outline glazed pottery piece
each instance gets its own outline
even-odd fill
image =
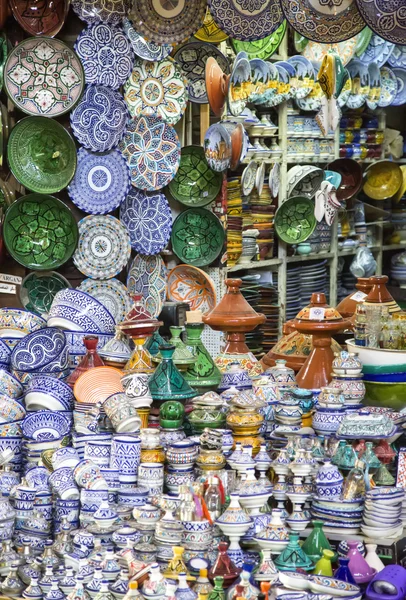
[[[244,41],[243,42],[236,39],[232,39],[231,42],[237,54],[242,51],[247,53],[249,61],[255,58],[265,60],[271,57],[277,50],[286,32],[286,19],[282,23],[272,34],[261,39],[250,42]]]
[[[386,287],[388,280],[388,276],[382,275],[384,276],[375,276],[370,278],[370,283],[372,284],[372,288],[364,300],[366,306],[370,305],[373,306],[379,304],[383,306],[387,306],[390,313],[399,312],[400,308],[393,298],[389,292]],[[364,360],[360,357],[362,362],[364,363]]]
[[[90,25],[81,32],[75,43],[74,49],[82,62],[85,74],[86,84],[95,84],[109,87],[116,90],[126,82],[131,72],[134,58],[128,38],[120,28],[104,23],[95,23]]]
[[[289,534],[289,543],[275,559],[275,565],[279,570],[286,571],[293,571],[299,568],[308,571],[312,570],[314,568],[314,564],[301,548],[298,541],[299,539],[299,532],[293,532]]]
[[[138,254],[134,259],[128,272],[127,285],[129,294],[139,294],[143,297],[145,306],[147,310],[152,316],[156,317],[160,314],[163,303],[166,299],[167,270],[161,256],[160,255],[148,256]]]
[[[75,369],[71,373],[67,379],[66,383],[72,387],[73,387],[78,378],[84,373],[92,368],[104,366],[103,360],[100,357],[97,352],[98,336],[85,336],[83,340],[86,351],[85,355]]]
[[[121,381],[122,374],[120,370],[110,367],[100,366],[87,371],[79,377],[74,386],[74,394],[77,402],[93,405],[103,401],[113,394],[124,391]]]
[[[46,36],[53,37],[58,34],[64,23],[69,9],[69,3],[64,0],[56,2],[46,2],[39,12],[35,11],[33,6],[29,5],[27,11],[27,5],[19,0],[15,0],[10,4],[14,17],[22,28],[30,35],[35,36]]]
[[[296,196],[288,199],[279,207],[275,214],[275,228],[276,232],[281,239],[287,243],[293,244],[297,244],[307,239],[313,232],[317,223],[314,213],[314,204],[310,199],[305,196]]]
[[[89,278],[82,282],[80,286],[77,288],[88,294],[100,302],[104,306],[105,306],[113,317],[116,323],[122,322],[129,311],[132,305],[129,293],[126,287],[120,281],[115,278],[103,281],[104,280],[95,280]]]
[[[350,558],[340,556],[338,559],[339,566],[334,572],[334,577],[342,581],[355,585],[356,583],[354,579],[348,566]]]
[[[348,566],[351,573],[357,584],[363,584],[367,583],[372,579],[376,572],[375,568],[371,568],[357,548],[357,542],[350,541],[348,543],[349,549],[348,556],[349,560],[349,564]]]
[[[201,208],[184,210],[176,219],[172,229],[171,238],[173,249],[179,259],[197,267],[206,266],[212,263],[219,255],[223,248],[224,236],[225,236],[223,227],[220,221],[211,211]]]
[[[355,286],[357,291],[351,293],[338,304],[336,308],[339,313],[345,318],[352,317],[356,311],[356,307],[359,302],[363,301],[371,289],[372,288],[372,284],[368,278],[357,278],[357,282]],[[361,292],[362,293],[357,295],[357,292]]]
[[[76,167],[76,151],[74,141],[64,127],[55,121],[41,116],[24,118],[15,125],[10,135],[7,147],[8,159],[11,171],[18,181],[25,187],[34,192],[48,194],[57,192],[68,185],[74,175]]]
[[[205,75],[206,90],[210,107],[217,118],[221,116],[225,105],[229,84],[230,77],[224,73],[214,57],[209,57],[206,62]]]
[[[235,39],[243,41],[248,41],[259,40],[273,33],[283,23],[283,14],[280,5],[275,2],[269,2],[261,0],[256,6],[254,10],[247,6],[240,5],[236,6],[229,0],[210,0],[209,5],[210,12],[214,20],[223,31]]]
[[[70,284],[62,275],[54,271],[47,271],[43,272],[30,272],[23,280],[19,290],[20,301],[26,309],[41,315],[46,315],[51,307],[54,297],[58,291],[68,288]]]
[[[100,279],[109,279],[120,273],[129,260],[131,252],[130,238],[124,225],[117,219],[110,215],[90,215],[79,221],[79,239],[77,248],[73,256],[74,265],[88,277]]]
[[[169,184],[176,174],[180,161],[180,143],[175,129],[170,125],[166,123],[157,115],[150,116],[142,115],[130,121],[119,147],[129,166],[132,185],[137,188],[146,191],[153,191],[158,190]]]
[[[121,23],[122,18],[125,17],[129,9],[129,3],[125,0],[114,0],[110,3],[105,2],[105,0],[86,0],[84,3],[78,0],[74,0],[72,4],[73,9],[80,19],[89,24],[102,21],[103,22],[117,25]]]
[[[45,411],[37,411],[27,415],[22,422],[22,431],[24,436],[30,440],[45,441],[59,439],[68,434],[70,429],[70,424],[67,418],[57,412]]]
[[[341,184],[337,190],[337,198],[340,202],[344,200],[348,200],[356,195],[360,190],[362,186],[363,176],[361,167],[357,162],[351,159],[342,158],[344,159],[337,159],[328,165],[328,168],[332,171],[340,173],[342,177]]]
[[[174,199],[189,207],[203,207],[215,200],[220,191],[222,184],[222,178],[221,174],[210,169],[206,162],[204,150],[199,146],[187,146],[182,148],[179,168],[174,178],[169,184],[169,189],[170,193]]]
[[[130,188],[130,175],[128,166],[118,149],[102,154],[95,154],[83,148],[79,148],[77,156],[77,166],[75,174],[67,190],[73,203],[86,213],[97,214],[105,214],[113,211],[125,200]]]
[[[55,328],[44,328],[44,329],[34,332],[26,336],[19,341],[12,352],[10,359],[10,364],[13,369],[24,371],[37,371],[46,370],[51,371],[58,366],[61,371],[67,365],[60,362],[65,360],[66,348],[66,339],[63,332]]]
[[[171,400],[177,400],[184,401],[192,398],[196,395],[194,391],[189,385],[183,376],[175,366],[172,359],[175,350],[175,346],[160,346],[160,351],[162,359],[152,376],[149,382],[149,386],[151,394],[154,400],[166,401]]]
[[[56,326],[72,332],[84,332],[91,331],[96,334],[101,333],[114,333],[115,327],[115,323],[112,316],[105,307],[92,297],[80,290],[69,288],[58,292],[55,297],[48,315],[48,327]],[[83,340],[83,334],[79,338]],[[84,347],[81,353],[84,354]]]
[[[172,52],[173,48],[172,44],[155,44],[154,42],[148,41],[139,34],[134,28],[131,21],[125,17],[122,23],[123,29],[129,40],[135,54],[142,59],[149,61],[159,61],[167,57]]]
[[[366,170],[364,182],[363,186],[363,190],[366,195],[374,200],[385,200],[395,195],[398,191],[403,181],[402,171],[398,165],[389,161],[377,161]]]
[[[219,370],[216,366],[210,354],[205,347],[201,339],[204,326],[202,323],[186,323],[186,343],[193,353],[197,361],[188,368],[184,376],[190,385],[199,392],[205,391],[209,389],[216,389],[221,379],[221,374]]]
[[[184,77],[181,69],[174,59],[168,57],[160,61],[154,62],[146,61],[137,58],[134,63],[133,70],[124,87],[124,98],[132,117],[137,117],[142,114],[153,116],[157,114],[167,123],[172,125],[176,124],[185,112],[188,99],[188,82]]]
[[[198,310],[204,313],[209,312],[216,304],[217,300],[215,286],[211,278],[202,270],[190,265],[178,265],[169,272],[167,279],[168,299],[177,302],[187,302],[190,306],[190,310],[194,311]]]
[[[383,5],[377,0],[371,2],[367,2],[360,0],[356,0],[357,5],[361,15],[365,22],[373,31],[384,39],[395,44],[399,44],[404,45],[405,37],[405,27],[397,11],[398,9],[396,3],[388,2]]]
[[[232,155],[232,144],[231,137],[226,127],[219,123],[215,123],[209,127],[204,136],[204,151],[207,162],[210,168],[217,172],[222,172],[230,167]]]
[[[4,69],[4,79],[5,89],[12,102],[26,114],[53,117],[59,116],[73,109],[82,95],[84,84],[84,74],[82,64],[75,52],[61,40],[42,36],[39,38],[33,37],[23,41],[12,49],[8,56]],[[58,79],[58,85],[48,84],[48,80],[52,81]],[[63,6],[63,2],[59,2],[59,6]]]
[[[172,226],[172,216],[169,204],[164,194],[160,192],[153,194],[148,194],[132,187],[126,198],[120,207],[120,220],[127,230],[131,245],[135,250],[141,254],[148,255],[155,255],[165,248],[170,238]]]
[[[327,550],[331,551],[331,546],[326,537],[323,530],[323,521],[314,520],[313,522],[312,520],[313,530],[306,539],[302,546],[302,550],[308,555],[311,560],[315,563],[323,556],[323,551]]]
[[[395,100],[397,96],[398,90],[398,80],[394,72],[388,67],[385,66],[380,69],[381,85],[381,93],[378,102],[378,106],[382,108],[390,106]]]
[[[78,229],[72,214],[64,203],[52,196],[36,194],[30,194],[20,198],[10,207],[5,218],[4,237],[5,244],[10,255],[18,262],[28,268],[38,270],[46,270],[57,268],[63,264],[72,256],[78,241]],[[36,221],[37,227],[32,227]],[[37,224],[41,222],[41,227]]]

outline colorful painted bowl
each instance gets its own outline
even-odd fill
[[[182,264],[177,266],[169,272],[167,280],[167,287],[168,299],[177,302],[187,302],[190,306],[190,310],[199,310],[205,313],[213,309],[217,302],[215,286],[213,281],[208,274],[196,267],[190,265]]]
[[[280,239],[289,244],[298,244],[306,240],[312,234],[316,227],[317,222],[314,213],[314,203],[310,198],[303,196],[297,196],[288,199],[279,207],[275,214],[275,220],[274,222],[275,230]]]
[[[328,169],[341,174],[342,178],[341,184],[337,190],[337,198],[340,202],[354,197],[361,189],[363,178],[362,168],[355,160],[346,158],[341,158],[335,160],[328,165]]]
[[[371,165],[366,169],[365,173],[363,189],[364,193],[370,198],[374,200],[385,200],[394,196],[400,189],[403,183],[403,176],[401,168],[397,163],[387,160],[382,160]]]
[[[21,338],[35,331],[46,327],[46,321],[40,316],[25,309],[11,308],[0,308],[0,338]]]
[[[65,382],[53,377],[45,376],[38,374],[26,385],[25,396],[25,403],[28,411],[32,411],[48,409],[55,410],[71,410],[73,406],[74,396],[72,390]]]
[[[110,313],[103,305],[90,295],[78,289],[69,288],[60,291],[56,294],[48,316],[48,327],[58,327],[72,331],[81,331],[85,332],[92,331],[98,333],[114,333],[115,329],[115,322],[113,317]]]
[[[20,340],[14,349],[11,356],[11,366],[13,369],[29,371],[37,371],[41,369],[52,371],[57,364],[59,370],[66,367],[68,365],[61,365],[61,356],[66,347],[66,339],[63,331],[55,328],[45,328],[38,331],[31,333]]]

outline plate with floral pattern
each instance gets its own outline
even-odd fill
[[[167,277],[167,270],[161,255],[148,256],[139,254],[134,259],[129,270],[127,280],[127,288],[130,294],[141,294],[144,299],[145,307],[152,316],[157,317],[162,310],[162,306],[166,299]]]
[[[171,54],[173,48],[172,44],[163,44],[159,45],[149,41],[142,37],[134,28],[131,22],[128,18],[124,18],[122,26],[124,31],[130,42],[135,55],[142,59],[150,61],[158,61],[162,60]]]
[[[175,129],[170,125],[166,123],[157,115],[151,116],[141,114],[138,118],[134,118],[129,124],[119,147],[129,166],[132,185],[137,188],[147,191],[153,191],[161,189],[170,183],[176,174],[179,167],[181,152],[181,146]]]
[[[136,58],[132,72],[124,87],[124,99],[132,116],[137,117],[142,113],[148,115],[158,114],[166,122],[173,125],[179,121],[186,109],[188,98],[188,82],[184,76],[180,67],[172,58],[168,57],[158,62],[147,61]]]
[[[380,69],[381,79],[381,94],[377,105],[381,108],[385,107],[390,106],[395,99],[397,95],[398,89],[398,83],[397,78],[394,72],[388,67],[385,66]]]
[[[259,40],[271,34],[281,25],[284,18],[279,0],[209,0],[209,8],[214,20],[223,31],[233,38],[242,41],[248,41]]]
[[[391,67],[402,68],[406,69],[406,46],[395,45],[394,49],[391,55],[388,60],[388,63]]]
[[[365,27],[365,23],[357,7],[355,0],[281,0],[282,8],[286,18],[294,30],[305,37],[313,41],[330,44],[344,41],[356,35]]]
[[[285,34],[287,24],[285,19],[282,23],[272,34],[261,39],[249,42],[245,41],[245,42],[234,39],[230,39],[236,53],[243,51],[247,53],[249,61],[256,58],[265,60],[271,57],[277,50]]]
[[[84,86],[84,72],[81,62],[75,52],[59,39],[44,37],[25,39],[14,47],[8,56],[4,69],[4,84],[6,92],[13,103],[26,114],[56,117],[66,113],[74,107],[80,99]]]
[[[109,279],[120,273],[127,263],[130,257],[131,251],[130,239],[126,228],[119,220],[110,215],[91,215],[84,218],[78,223],[79,231],[79,239],[77,248],[73,256],[73,261],[77,269],[88,277],[95,279]]]
[[[103,23],[94,23],[83,30],[78,37],[74,46],[76,52],[83,64],[86,83],[106,86],[115,90],[125,83],[131,72],[134,60],[131,44],[121,28]]]
[[[403,0],[356,0],[360,13],[365,22],[371,30],[386,40],[395,44],[406,45],[406,29],[405,6]]]
[[[93,214],[106,214],[114,210],[124,201],[131,185],[129,168],[125,159],[119,151],[115,149],[103,154],[92,153],[84,148],[79,148],[77,156],[77,166],[75,175],[68,188],[69,195],[73,203],[85,212]]]
[[[201,41],[216,44],[218,44],[228,39],[229,36],[218,27],[213,18],[208,8],[207,10],[202,27],[194,34],[195,38]]]
[[[197,310],[206,313],[213,309],[217,302],[216,292],[214,283],[207,273],[196,267],[190,265],[182,264],[177,266],[169,272],[167,285],[168,289],[168,299],[175,302],[185,302],[189,304],[192,311]]]
[[[133,22],[137,24],[137,31],[145,38],[159,44],[167,43],[171,44],[180,43],[192,36],[203,24],[207,6],[207,0],[176,0],[175,2],[164,0],[137,0],[132,6],[129,17]]]
[[[345,66],[352,58],[353,58],[357,43],[357,36],[355,36],[343,42],[331,44],[322,44],[312,41],[309,42],[303,52],[303,56],[309,60],[321,63],[327,54],[332,51],[336,52]]]
[[[130,238],[130,242],[135,251],[145,255],[155,255],[165,248],[170,238],[172,226],[172,216],[168,201],[163,193],[147,194],[141,190],[132,188],[120,208],[120,219],[128,231]]]
[[[89,278],[83,281],[78,288],[80,290],[90,295],[100,302],[110,313],[113,317],[116,323],[123,321],[133,305],[127,287],[115,278],[104,280],[97,280]]]
[[[122,138],[126,129],[129,118],[128,109],[121,95],[117,92],[105,86],[88,85],[79,103],[70,115],[72,131],[79,143],[86,148],[94,152],[106,152],[116,147]]]
[[[89,24],[96,22],[102,22],[112,24],[120,24],[122,20],[127,14],[131,4],[130,0],[72,0],[72,8],[79,18]]]
[[[192,265],[200,267],[210,265],[220,254],[223,248],[225,234],[223,226],[217,216],[207,209],[201,208],[189,209],[179,214],[173,225],[171,237],[173,250],[180,260]]]

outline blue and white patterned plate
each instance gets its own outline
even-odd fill
[[[388,60],[388,64],[392,67],[401,68],[406,68],[406,46],[395,45],[394,49],[391,55]]]
[[[75,175],[68,188],[69,195],[73,203],[85,212],[93,214],[106,214],[117,208],[124,200],[131,186],[129,168],[122,154],[116,149],[104,154],[95,154],[81,147],[78,152],[78,160]]]
[[[406,104],[406,69],[400,68],[395,68],[392,70],[395,75],[397,79],[398,87],[397,93],[395,98],[392,102],[392,106],[397,106],[401,105]]]
[[[358,8],[363,19],[369,28],[386,40],[395,44],[406,45],[406,28],[405,5],[403,0],[356,0]]]
[[[175,129],[170,125],[166,123],[157,115],[151,116],[142,115],[131,120],[120,143],[119,148],[126,159],[129,166],[132,185],[139,189],[147,191],[154,191],[162,189],[174,178],[179,168],[181,153],[181,146]]]
[[[127,280],[127,287],[130,294],[141,294],[144,299],[145,307],[152,316],[157,317],[161,311],[163,302],[166,300],[167,274],[167,270],[161,255],[147,256],[138,254],[134,259],[129,270]]]
[[[70,116],[72,131],[79,143],[86,148],[96,152],[105,152],[117,146],[124,134],[129,118],[129,114],[124,100],[120,94],[105,86],[88,85],[86,88],[81,100],[72,112]]]
[[[395,99],[397,95],[398,89],[398,83],[397,78],[393,71],[388,67],[385,66],[380,69],[381,77],[381,95],[378,104],[380,108],[390,106]]]
[[[79,234],[79,239],[77,248],[73,256],[74,265],[88,277],[95,279],[109,279],[120,273],[129,260],[131,252],[130,238],[126,229],[119,220],[110,215],[98,216],[90,215],[78,222]]]
[[[375,61],[377,65],[379,68],[381,67],[387,62],[395,48],[395,44],[391,43],[392,42],[385,41],[384,50],[381,56]]]
[[[139,57],[145,60],[152,61],[159,61],[169,56],[173,49],[172,44],[166,44],[158,45],[143,38],[133,27],[131,21],[127,18],[123,18],[123,28],[132,46],[134,53]]]
[[[72,0],[72,8],[79,18],[87,23],[101,22],[115,24],[120,24],[123,18],[128,12],[131,4],[130,0]]]
[[[168,201],[163,193],[150,194],[148,195],[137,189],[131,189],[126,199],[120,208],[120,219],[127,229],[130,237],[131,245],[137,252],[147,255],[155,255],[165,248],[170,238],[172,227],[172,216]]]
[[[127,287],[117,279],[113,278],[108,280],[101,281],[92,279],[85,279],[78,288],[96,299],[107,308],[114,318],[116,323],[120,323],[131,309],[132,303]]]
[[[85,80],[87,84],[94,84],[106,86],[115,90],[125,83],[131,72],[134,60],[134,55],[129,40],[121,28],[103,23],[96,23],[89,26],[81,32],[76,41],[74,48],[82,62],[85,74]]]
[[[379,60],[385,50],[385,40],[378,35],[377,34],[373,34],[367,47],[365,51],[358,57],[360,61],[367,64],[371,62],[375,62]]]
[[[223,31],[233,38],[242,41],[250,41],[259,40],[271,34],[280,26],[284,19],[283,14],[279,0],[209,0],[209,6],[210,12],[215,22],[220,28]]]

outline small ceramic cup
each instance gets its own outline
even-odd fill
[[[89,441],[85,443],[84,458],[93,461],[97,465],[101,467],[108,467],[110,463],[111,446],[111,442],[107,441]]]
[[[84,459],[78,463],[74,470],[74,477],[79,487],[87,489],[106,490],[108,489],[107,483],[101,474],[99,466],[93,463],[92,461]]]
[[[53,490],[61,499],[66,500],[75,500],[79,499],[79,491],[76,485],[72,469],[69,467],[61,467],[53,471],[49,478],[50,483]]]

